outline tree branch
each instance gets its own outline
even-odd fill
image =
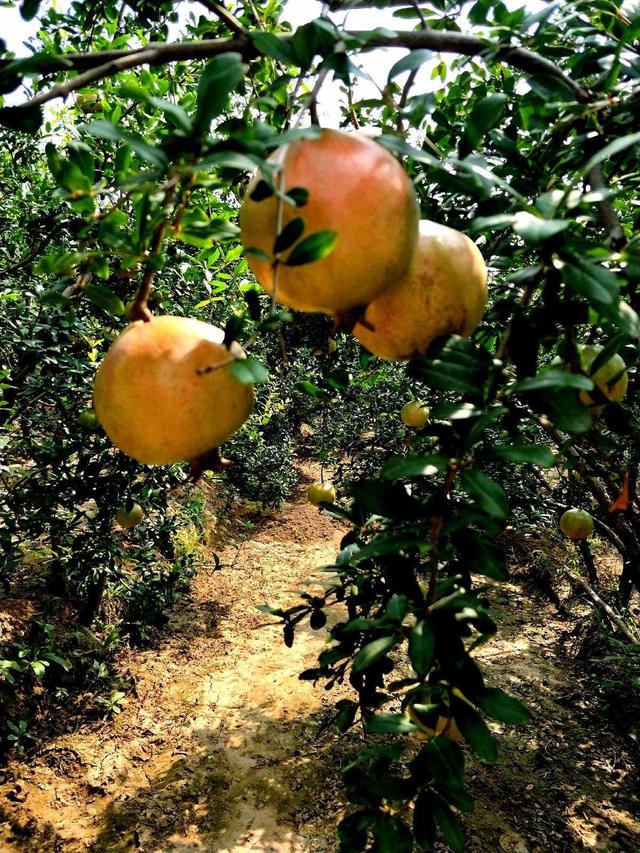
[[[571,572],[567,572],[567,577],[582,589],[596,606],[607,616],[610,621],[623,635],[631,644],[638,644],[640,641],[629,629],[622,619],[592,588],[582,577]]]
[[[168,43],[154,43],[142,49],[102,51],[98,52],[60,55],[70,69],[86,72],[36,96],[22,106],[6,108],[13,110],[38,106],[59,97],[65,97],[71,92],[124,70],[143,65],[160,65],[179,61],[203,59],[230,52],[240,53],[245,60],[257,57],[259,52],[251,40],[244,35],[232,39],[191,41]],[[452,31],[421,30],[417,31],[400,31],[391,36],[378,36],[367,41],[362,47],[363,52],[383,47],[395,47],[413,50],[425,48],[440,52],[482,57],[487,61],[502,62],[530,74],[550,76],[561,81],[580,102],[589,101],[589,91],[571,79],[561,68],[550,61],[524,48],[508,46]],[[345,32],[345,38],[359,38],[366,35],[359,31]],[[293,35],[286,34],[279,37],[285,43],[289,42]]]
[[[243,27],[238,19],[220,3],[210,0],[197,0],[200,4],[204,6],[213,14],[226,24],[229,29],[237,36],[241,37],[245,35]]]
[[[609,234],[609,244],[614,249],[620,249],[627,243],[626,236],[616,213],[609,199],[604,197],[598,204],[599,213],[602,221]],[[593,191],[606,190],[607,186],[603,177],[601,166],[598,164],[589,171],[587,178],[590,186]]]

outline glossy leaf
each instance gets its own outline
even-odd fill
[[[323,230],[310,235],[302,240],[292,249],[284,263],[288,266],[299,266],[308,264],[322,259],[329,255],[337,242],[338,236],[337,232],[332,230]]]
[[[419,678],[423,678],[429,671],[433,662],[435,653],[435,636],[433,628],[430,622],[426,620],[421,620],[412,628],[409,637],[409,657],[413,668]]]
[[[353,661],[353,668],[354,672],[359,672],[369,668],[376,663],[388,653],[397,643],[397,639],[395,635],[378,638],[367,644],[357,652]]]
[[[523,724],[530,721],[531,715],[526,706],[516,698],[510,696],[499,688],[487,688],[484,692],[474,697],[474,703],[489,716],[504,723],[515,724]]]

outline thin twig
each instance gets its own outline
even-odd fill
[[[427,29],[428,25],[423,11],[418,4],[417,0],[410,0],[411,4],[415,10],[420,20],[421,26],[423,29]]]
[[[150,321],[152,316],[147,304],[155,276],[156,270],[153,260],[160,252],[169,222],[167,216],[163,215],[162,219],[154,233],[149,251],[147,263],[142,282],[138,290],[129,313],[129,318],[131,322],[139,320],[146,322]],[[166,210],[172,202],[178,180],[178,176],[173,175],[166,186],[163,207]]]
[[[417,76],[418,69],[413,69],[410,73],[403,88],[397,110],[397,129],[399,134],[404,134],[404,123],[402,117],[402,112],[406,106],[409,94]]]
[[[349,112],[350,119],[355,129],[358,130],[360,129],[360,125],[356,114],[354,109],[353,96],[353,92],[350,80],[347,89],[347,100]]]

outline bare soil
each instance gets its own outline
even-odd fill
[[[129,652],[121,662],[137,685],[115,720],[91,722],[42,742],[33,755],[13,759],[0,774],[0,851],[144,853],[330,853],[336,849],[335,826],[344,810],[338,770],[358,746],[358,733],[317,735],[337,696],[296,678],[302,669],[312,666],[326,639],[326,631],[299,630],[291,650],[283,646],[281,629],[256,609],[255,604],[291,605],[304,584],[321,580],[314,569],[333,562],[343,530],[304,499],[303,486],[281,514],[250,519],[219,532],[215,548],[224,568],[213,572],[214,559],[195,578],[190,595],[176,609],[160,643],[151,648]],[[501,761],[493,766],[470,760],[470,784],[478,799],[476,813],[465,821],[471,853],[543,853],[580,850],[635,851],[640,849],[639,803],[631,747],[595,706],[578,664],[566,652],[572,625],[517,575],[513,582],[489,590],[501,633],[478,652],[488,679],[529,702],[535,721],[527,727],[493,727],[500,732]]]

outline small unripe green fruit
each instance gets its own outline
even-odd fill
[[[576,508],[571,508],[564,513],[560,520],[560,529],[567,537],[573,540],[587,539],[592,535],[594,527],[593,517],[587,511]]]
[[[81,93],[76,95],[76,106],[83,113],[88,114],[103,111],[106,105],[106,104],[97,93],[89,93],[83,94]]]
[[[401,418],[404,424],[413,428],[420,428],[424,426],[429,419],[430,411],[427,406],[417,401],[410,401],[404,405],[401,411]]]
[[[334,486],[329,482],[324,482],[316,481],[309,486],[307,492],[308,501],[317,506],[322,502],[331,503],[335,502],[336,496],[336,491]]]
[[[134,503],[128,511],[126,507],[122,507],[117,511],[116,518],[117,523],[123,528],[128,529],[135,527],[141,522],[144,517],[144,512],[142,508],[138,503]]]
[[[327,342],[327,350],[330,354],[336,351],[337,349],[337,343],[334,338],[329,338]]]
[[[95,431],[100,428],[100,424],[94,410],[90,408],[87,408],[78,415],[77,421],[80,426],[90,431]]]

